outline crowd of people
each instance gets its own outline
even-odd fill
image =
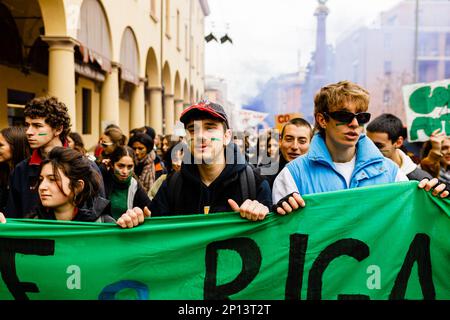
[[[72,131],[67,107],[55,97],[42,97],[31,100],[24,108],[25,126],[11,127],[0,130],[0,222],[5,223],[8,218],[30,218],[95,222],[114,222],[122,228],[131,228],[143,223],[146,217],[191,214],[210,214],[219,212],[234,211],[250,221],[262,220],[271,211],[284,215],[305,206],[302,195],[412,180],[420,181],[418,187],[440,198],[448,197],[450,188],[450,137],[437,129],[423,146],[421,157],[414,156],[405,148],[406,130],[400,119],[391,114],[384,114],[372,120],[368,110],[370,95],[363,87],[348,81],[343,81],[322,87],[314,99],[314,126],[300,118],[292,119],[280,130],[267,130],[259,135],[232,132],[227,115],[221,105],[203,100],[183,110],[180,119],[185,127],[185,135],[159,135],[150,127],[135,128],[127,134],[114,124],[105,128],[92,152],[87,152],[81,136]]]

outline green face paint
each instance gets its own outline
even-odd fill
[[[120,176],[120,171],[116,169],[114,169],[114,174],[118,176]],[[132,175],[133,173],[133,169],[130,169],[128,177]]]
[[[211,141],[221,141],[221,139],[217,138],[211,138]]]
[[[48,134],[46,133],[39,133],[38,136],[45,136]]]

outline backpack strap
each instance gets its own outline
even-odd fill
[[[181,202],[182,177],[180,172],[176,171],[167,178],[168,192],[169,205],[171,210],[173,210],[176,208],[180,208]]]
[[[247,170],[248,167],[246,167],[246,169],[241,172],[239,176],[241,190],[242,202],[249,198],[249,193],[248,182],[247,175],[248,177]]]
[[[254,171],[252,167],[248,165],[247,165],[246,169],[247,179],[249,187],[249,193],[250,199],[255,200],[256,200],[256,184]]]
[[[247,199],[255,200],[256,198],[256,187],[255,176],[252,167],[248,164],[245,169],[240,175],[240,181],[242,196],[242,200],[244,201]]]

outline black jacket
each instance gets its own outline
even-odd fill
[[[7,217],[12,218],[21,218],[33,214],[40,201],[38,193],[38,188],[40,169],[40,162],[33,162],[33,158],[26,159],[20,162],[13,171],[10,177],[10,188],[8,194],[8,198],[5,212]]]
[[[6,216],[10,218],[22,218],[33,213],[40,202],[38,192],[39,177],[41,168],[42,159],[38,150],[34,150],[31,157],[20,162],[15,168],[11,174],[10,178],[7,204],[5,210]],[[90,160],[91,168],[99,173],[100,177],[100,196],[104,197],[105,193],[102,178],[98,166]]]
[[[212,184],[206,186],[201,180],[197,164],[189,164],[183,163],[180,172],[180,181],[176,183],[182,183],[180,189],[181,205],[179,207],[175,207],[174,195],[169,194],[168,182],[171,178],[170,176],[165,180],[152,202],[151,206],[152,216],[161,216],[191,214],[203,214],[205,211],[205,207],[209,206],[209,213],[220,212],[227,212],[232,211],[228,203],[228,199],[234,199],[240,206],[244,201],[239,178],[241,174],[245,174],[245,169],[248,165],[235,144],[229,144],[228,148],[232,148],[231,153],[234,159],[233,164],[226,164],[225,168]],[[272,204],[271,193],[269,185],[260,175],[255,172],[256,196],[256,200],[270,208]]]
[[[273,189],[273,185],[276,178],[281,171],[285,166],[288,163],[280,152],[279,155],[279,161],[276,163],[272,163],[260,165],[256,170],[260,175],[268,181],[271,190]],[[272,174],[270,174],[273,169],[277,171],[276,172]],[[269,174],[266,174],[266,172],[269,173]]]
[[[110,202],[106,199],[101,197],[97,197],[93,200],[94,201],[90,200],[83,205],[78,208],[77,216],[71,221],[90,222],[115,222],[115,220],[111,217],[110,212]],[[35,218],[49,220],[56,220],[53,210],[48,209],[42,206],[38,206],[34,211],[28,218]]]

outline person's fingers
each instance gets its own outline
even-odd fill
[[[146,205],[144,208],[144,213],[145,217],[151,217],[151,212]]]
[[[269,208],[266,206],[261,204],[261,208],[258,215],[258,220],[264,220],[264,219],[269,212]]]
[[[439,128],[435,130],[434,130],[431,135],[430,137],[433,136],[437,135],[438,133],[441,129]]]
[[[295,210],[299,208],[299,204],[297,202],[294,197],[290,196],[292,197],[289,197],[288,201],[292,209]]]
[[[434,189],[432,193],[434,196],[438,196],[438,194],[440,194],[444,189],[445,191],[446,185],[442,183],[440,184]]]
[[[122,228],[124,229],[127,228],[127,222],[126,224],[124,217],[123,219],[123,214],[122,217],[119,218],[116,223]]]
[[[428,182],[430,180],[426,178],[425,178],[421,180],[418,185],[418,188],[424,188]]]
[[[277,213],[281,215],[285,215],[286,213],[286,212],[283,208],[279,207],[278,207],[276,211],[277,211]]]
[[[115,222],[122,228],[127,228],[127,226],[123,218],[121,217]]]
[[[295,192],[293,195],[293,196],[296,201],[301,207],[305,207],[305,203],[304,199],[300,196],[301,195]]]
[[[129,214],[124,214],[122,217],[122,218],[124,221],[127,228],[132,228],[133,226],[133,222]]]
[[[429,181],[426,185],[424,189],[427,191],[429,191],[439,183],[438,179],[434,178],[433,179]]]
[[[251,215],[251,220],[254,221],[262,220],[261,218],[260,220],[260,215],[263,215],[264,209],[265,206],[257,201],[256,200],[256,205],[254,209],[252,210]]]
[[[258,215],[259,215],[258,211],[253,211],[249,213],[249,217],[248,219],[252,221],[257,221],[258,219]]]
[[[257,219],[257,212],[259,204],[259,202],[255,200],[253,201],[251,201],[246,209],[246,217],[250,220],[256,221]]]
[[[129,209],[128,211],[127,209],[127,213],[128,215],[131,219],[133,226],[135,226],[139,224],[138,216],[137,215],[133,210]]]
[[[446,190],[440,194],[440,197],[443,198],[447,198],[449,196],[450,192],[447,190]]]
[[[0,212],[0,223],[4,224],[5,222],[6,224],[6,218],[3,213]]]
[[[230,206],[233,211],[238,212],[240,211],[240,208],[238,204],[232,199],[228,199],[228,202]]]
[[[252,201],[248,199],[244,201],[244,202],[240,207],[239,211],[242,218],[250,219],[249,218],[249,207],[251,206],[252,202]]]
[[[142,210],[143,209],[141,209],[137,207],[136,206],[133,210],[136,215],[138,220],[138,224],[142,224],[144,221],[144,214]]]
[[[286,201],[283,201],[282,206],[284,210],[288,213],[292,212],[292,209]]]

